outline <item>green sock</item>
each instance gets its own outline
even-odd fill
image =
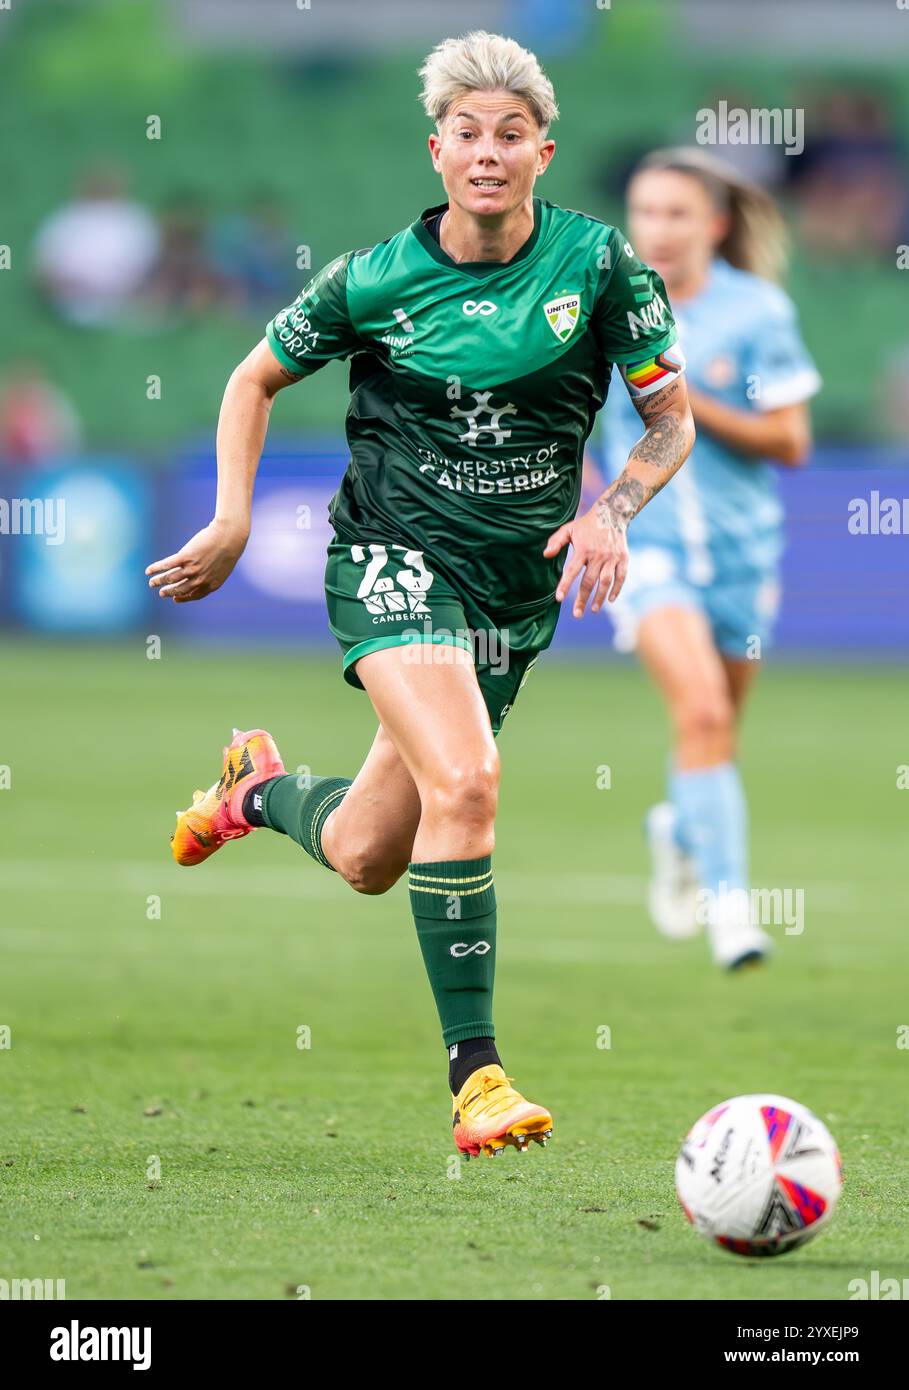
[[[421,950],[440,1018],[444,1042],[448,1046],[472,1037],[495,1037],[492,1019],[492,1002],[495,968],[496,924],[496,903],[490,855],[481,859],[409,865],[410,899]]]
[[[351,783],[351,779],[338,777],[310,777],[302,779],[296,775],[277,776],[265,787],[260,814],[266,826],[289,836],[320,864],[332,869],[321,848],[321,834],[327,816],[339,805]]]

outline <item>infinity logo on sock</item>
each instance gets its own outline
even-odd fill
[[[474,953],[481,955],[488,953],[491,948],[490,943],[484,941],[480,941],[471,946],[466,943],[456,943],[450,946],[450,954],[454,957],[459,958]]]

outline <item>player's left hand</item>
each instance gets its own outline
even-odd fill
[[[576,519],[561,526],[548,540],[543,554],[548,558],[554,557],[569,543],[573,550],[565,565],[556,593],[556,600],[561,603],[567,595],[576,576],[583,570],[584,574],[574,601],[573,616],[578,619],[583,615],[590,596],[594,594],[592,612],[598,612],[604,601],[614,602],[623,588],[628,568],[628,551],[625,527],[599,519],[596,507]]]

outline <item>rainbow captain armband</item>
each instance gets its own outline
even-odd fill
[[[620,364],[620,371],[633,401],[664,388],[674,377],[685,370],[686,359],[679,345],[675,344],[662,352],[633,363]]]

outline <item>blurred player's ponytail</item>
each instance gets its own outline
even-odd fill
[[[681,146],[653,151],[638,163],[632,176],[645,171],[662,170],[684,173],[698,179],[718,209],[728,214],[730,222],[729,230],[716,252],[731,265],[773,281],[779,281],[784,275],[788,257],[788,235],[783,217],[774,199],[761,187],[743,177],[734,167],[697,146]]]

